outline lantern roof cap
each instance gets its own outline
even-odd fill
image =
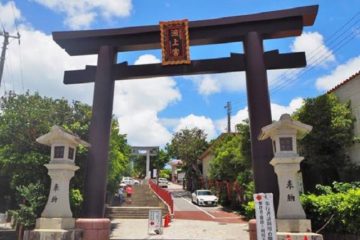
[[[79,136],[75,134],[70,131],[66,130],[60,126],[54,125],[48,133],[41,136],[36,139],[38,143],[50,146],[57,141],[62,140],[71,143],[75,145],[82,145],[86,147],[90,147],[90,144],[85,141],[81,140]]]
[[[298,139],[302,138],[308,133],[312,130],[312,126],[308,125],[292,119],[290,115],[288,114],[282,114],[279,121],[273,122],[273,123],[263,127],[258,137],[259,140],[264,140],[274,135],[281,129],[293,129],[297,130],[297,134],[296,135]]]

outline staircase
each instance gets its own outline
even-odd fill
[[[115,206],[107,207],[106,212],[106,216],[111,219],[121,218],[124,219],[147,219],[149,214],[149,210],[162,210],[162,216],[166,215],[168,212],[167,206],[154,194],[147,184],[141,185],[133,185],[133,194],[131,200],[126,198],[126,201],[120,206]]]

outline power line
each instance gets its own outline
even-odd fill
[[[332,56],[332,52],[324,52],[322,46],[321,46],[312,51],[308,59],[309,63],[315,58],[310,67],[300,70],[295,70],[287,71],[278,77],[279,81],[280,80],[278,84],[274,85],[270,91],[276,92],[294,83],[289,81],[294,79],[291,78],[297,77],[299,80],[299,74],[303,75],[304,74],[314,68],[318,64],[322,62]],[[343,25],[324,42],[330,47],[334,46],[333,52],[335,53],[353,39],[356,35],[354,32],[360,29],[356,27],[354,31],[353,27],[360,21],[360,19],[356,19],[360,14],[360,12],[358,12],[353,16]],[[316,53],[321,52],[323,53],[320,56]]]
[[[323,53],[321,56],[316,59],[315,60],[308,68],[304,68],[304,69],[291,72],[289,75],[283,77],[283,81],[279,84],[272,88],[271,91],[274,93],[291,85],[298,81],[299,81],[300,77],[314,69],[315,67],[331,57],[334,53],[338,52],[341,48],[347,44],[356,37],[356,35],[352,33],[341,40],[338,44],[337,47],[334,48],[332,52]],[[357,28],[357,30],[360,30],[360,28]]]
[[[278,78],[281,80],[280,83],[272,87],[272,91],[277,91],[291,84],[292,83],[287,80],[291,80],[296,77],[299,77],[299,74],[303,74],[309,71],[314,68],[317,65],[331,57],[333,54],[339,50],[349,42],[356,36],[353,32],[349,32],[351,33],[346,35],[338,42],[336,42],[336,46],[333,50],[333,52],[323,52],[320,56],[315,54],[312,52],[310,56],[309,61],[313,59],[316,55],[316,59],[313,61],[311,66],[307,68],[305,68],[301,70],[294,70],[285,72],[285,73]],[[340,35],[343,36],[345,35]]]
[[[310,58],[309,56],[308,61],[312,64],[309,68],[305,68],[301,70],[292,70],[288,71],[279,77],[282,81],[278,84],[273,87],[272,87],[274,91],[277,87],[278,88],[280,89],[283,85],[287,85],[288,81],[286,80],[290,80],[294,77],[297,77],[299,73],[308,71],[318,64],[319,64],[324,61],[331,57],[333,52],[335,53],[336,52],[350,41],[357,35],[353,31],[351,32],[346,33],[346,35],[340,35],[340,37],[342,37],[339,42],[333,42],[328,45],[331,47],[336,43],[336,44],[331,53],[330,52],[322,51],[322,54],[318,55],[315,53],[319,51],[314,51],[310,53]],[[320,50],[324,49],[320,47],[316,50]],[[358,31],[359,28],[354,29]],[[338,36],[336,39],[340,38]],[[310,60],[314,59],[314,61]]]

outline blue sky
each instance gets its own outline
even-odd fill
[[[19,0],[15,1],[0,1],[0,20],[5,29],[12,34],[16,34],[17,28],[21,35],[21,45],[13,39],[8,47],[3,80],[0,93],[11,90],[21,93],[28,90],[56,98],[64,97],[70,100],[78,100],[92,104],[93,84],[71,85],[62,84],[64,70],[81,69],[87,64],[96,64],[96,56],[70,57],[53,42],[51,35],[52,31],[64,31],[90,29],[113,28],[157,24],[161,21],[184,19],[199,20],[248,14],[318,4],[319,12],[314,25],[304,28],[303,36],[268,41],[264,43],[265,50],[279,49],[282,53],[305,51],[309,65],[304,69],[268,71],[273,118],[277,120],[282,113],[291,113],[302,105],[302,99],[320,95],[360,70],[360,0],[313,0],[226,0],[222,1],[206,0],[101,0],[76,1],[72,0]],[[173,132],[183,128],[196,126],[205,130],[210,140],[226,129],[226,113],[224,106],[228,100],[233,104],[232,119],[233,125],[247,118],[247,99],[244,73],[221,74],[162,78],[133,81],[117,81],[114,102],[114,113],[119,120],[121,133],[127,133],[130,145],[163,145],[170,140]],[[243,52],[242,42],[196,47],[192,47],[190,54],[192,59],[202,59],[229,56],[230,52]],[[128,52],[119,54],[118,61],[127,61],[131,64],[158,62],[161,58],[160,50],[151,51]]]

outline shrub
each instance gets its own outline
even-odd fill
[[[248,201],[246,205],[242,205],[244,206],[244,210],[243,215],[248,219],[256,218],[255,217],[255,202],[253,201]]]
[[[20,209],[16,210],[17,220],[18,223],[24,226],[25,229],[30,229],[35,226],[36,218],[39,216],[45,205],[47,200],[44,187],[40,182],[34,184],[32,183],[27,186],[20,186],[16,188],[21,197],[22,197],[21,202],[23,203],[19,204]]]
[[[332,187],[317,185],[316,189],[319,195],[312,194],[302,195],[301,198],[307,217],[311,219],[314,230],[323,228],[322,230],[327,233],[356,234],[360,234],[360,192],[359,183],[342,183],[334,182]]]
[[[70,203],[72,212],[74,217],[79,217],[81,213],[83,200],[83,197],[79,189],[71,189],[70,192]]]

